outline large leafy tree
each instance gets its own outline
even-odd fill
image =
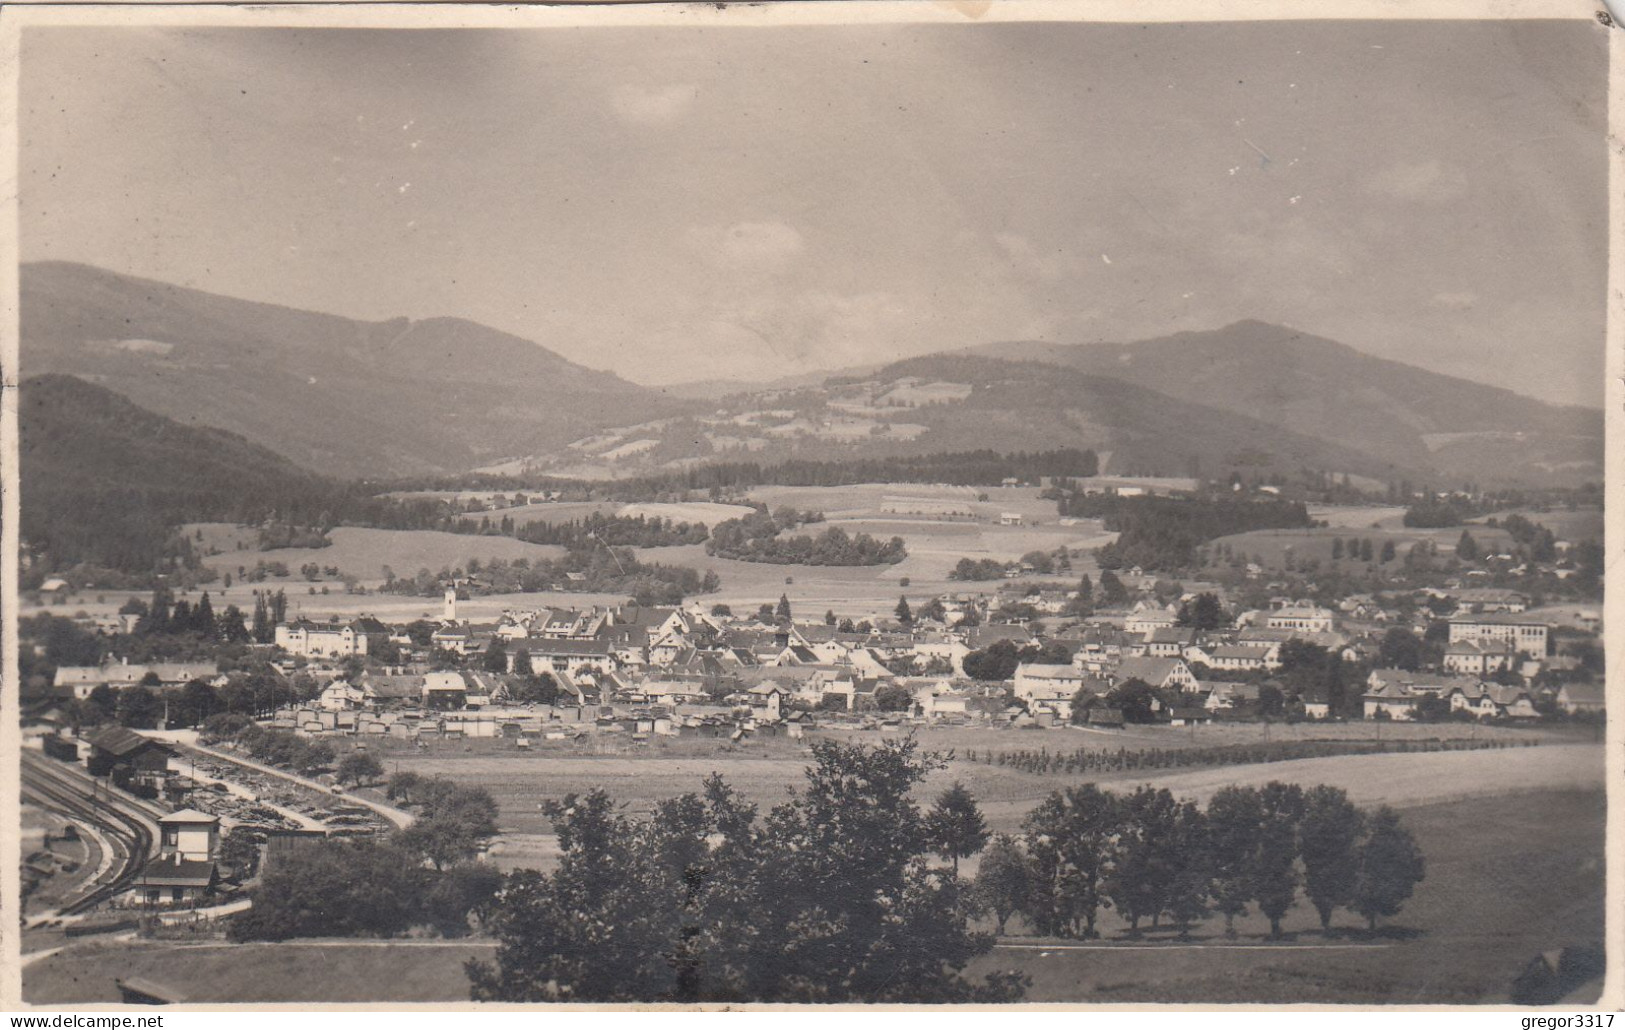
[[[1360,842],[1363,834],[1364,816],[1342,789],[1322,785],[1305,792],[1303,814],[1299,830],[1300,851],[1303,867],[1305,893],[1319,916],[1323,930],[1329,930],[1333,911],[1352,902],[1358,879],[1360,860]]]
[[[1127,589],[1118,576],[1112,571],[1108,569],[1102,571],[1099,580],[1103,602],[1108,606],[1119,605],[1128,599]]]
[[[374,782],[384,774],[385,770],[378,758],[369,752],[353,751],[339,762],[335,772],[337,780],[341,783],[353,783],[359,785]]]
[[[1379,647],[1378,662],[1379,667],[1396,668],[1408,671],[1419,670],[1424,660],[1424,650],[1422,642],[1411,630],[1401,627],[1395,627],[1388,630],[1383,637]]]
[[[403,932],[419,921],[421,894],[434,874],[409,853],[391,845],[372,842],[325,841],[289,855],[268,867],[253,894],[254,907],[231,920],[228,933],[234,940],[278,940],[309,936],[387,936]]]
[[[939,796],[926,817],[925,828],[930,848],[937,854],[951,861],[954,878],[958,877],[960,860],[978,853],[987,843],[990,834],[974,797],[962,783],[956,781]]]
[[[514,675],[521,677],[529,677],[535,674],[533,663],[529,651],[521,648],[514,653],[512,671]]]
[[[1477,561],[1479,555],[1479,546],[1468,530],[1464,529],[1456,546],[1455,553],[1458,559],[1467,562]]]
[[[521,869],[508,877],[495,898],[493,927],[501,944],[494,964],[470,962],[468,969],[474,1000],[529,1001],[626,1001],[663,999],[676,995],[676,973],[666,954],[679,938],[678,907],[662,902],[673,898],[681,885],[667,875],[668,866],[653,853],[649,828],[630,821],[600,789],[583,796],[569,795],[547,807],[563,851],[559,867],[552,875]]]
[[[1119,684],[1105,695],[1105,700],[1110,704],[1121,709],[1126,723],[1147,724],[1153,722],[1155,717],[1153,707],[1156,698],[1155,691],[1147,682],[1138,678],[1130,678]]]
[[[1023,832],[1034,870],[1031,915],[1040,933],[1069,937],[1094,938],[1099,908],[1111,905],[1104,886],[1111,869],[1121,817],[1120,799],[1090,783],[1053,793],[1028,815]]]
[[[1231,618],[1216,595],[1210,592],[1204,592],[1196,596],[1193,600],[1182,605],[1178,615],[1178,624],[1203,631],[1213,630],[1230,624]]]
[[[109,684],[103,683],[94,687],[90,692],[87,698],[88,704],[101,712],[104,717],[110,719],[115,716],[118,705],[118,691]]]
[[[1299,878],[1297,866],[1298,848],[1297,835],[1304,808],[1304,796],[1301,786],[1271,781],[1258,792],[1263,815],[1255,864],[1254,897],[1261,911],[1270,921],[1272,938],[1281,936],[1281,920],[1294,904]]]
[[[420,781],[411,788],[411,798],[421,809],[420,815],[398,835],[402,847],[429,860],[439,870],[475,857],[486,840],[497,833],[497,804],[484,788],[459,785],[445,779],[435,778]]]
[[[1031,863],[1017,840],[1009,835],[996,835],[983,852],[974,887],[975,897],[984,910],[992,913],[996,921],[996,933],[1003,935],[1010,917],[1028,906],[1033,877]]]
[[[171,699],[171,721],[194,727],[221,709],[222,704],[215,689],[203,680],[194,679],[187,682]]]
[[[1174,870],[1173,838],[1178,806],[1169,790],[1142,786],[1123,800],[1121,826],[1116,849],[1116,860],[1107,883],[1107,891],[1119,914],[1129,922],[1131,932],[1137,932],[1139,921],[1148,917],[1155,922],[1163,911]]]
[[[1205,916],[1209,908],[1213,879],[1208,817],[1190,800],[1177,805],[1169,838],[1169,868],[1162,909],[1179,929],[1181,938],[1188,937],[1191,926]]]
[[[119,691],[116,700],[117,721],[124,726],[139,729],[155,729],[165,713],[162,699],[149,687],[139,684]]]
[[[1397,813],[1384,805],[1370,816],[1368,833],[1360,852],[1352,902],[1353,909],[1367,919],[1369,928],[1375,930],[1379,917],[1388,917],[1398,913],[1404,901],[1410,897],[1416,885],[1424,879],[1425,869],[1423,857],[1411,834],[1400,823]]]
[[[491,640],[481,657],[481,667],[484,671],[498,673],[506,672],[508,668],[508,657],[505,643],[502,637],[498,636]]]
[[[1008,640],[999,640],[982,649],[970,652],[962,660],[962,667],[970,678],[986,681],[998,681],[1011,679],[1021,661],[1019,650],[1014,643]]]
[[[1234,918],[1245,914],[1253,897],[1256,872],[1255,860],[1259,847],[1264,815],[1257,792],[1251,788],[1227,787],[1216,792],[1207,809],[1209,853],[1213,875],[1212,888],[1214,909],[1225,917],[1225,933],[1234,937]]]

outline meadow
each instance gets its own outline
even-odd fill
[[[553,524],[579,520],[595,514],[668,519],[675,522],[702,523],[710,527],[718,522],[747,515],[751,510],[748,506],[705,502],[646,502],[626,503],[615,501],[594,501],[590,502],[552,502],[524,505],[471,514],[464,517],[478,521],[482,516],[496,523],[506,516],[519,525],[537,522]]]
[[[554,524],[583,519],[593,514],[606,515],[616,515],[624,505],[620,502],[610,501],[587,501],[583,502],[554,502],[522,505],[472,513],[463,517],[477,522],[480,518],[488,518],[495,524],[505,517],[511,518],[517,526],[535,522]]]
[[[33,1005],[119,1003],[120,995],[113,980],[141,977],[180,992],[190,1003],[361,1002],[425,1003],[467,1001],[469,988],[462,964],[472,958],[490,959],[495,944],[479,940],[361,941],[344,939],[269,943],[220,943],[110,942],[84,945],[38,960],[24,968],[23,1000]]]
[[[288,581],[266,580],[279,585],[296,584],[299,566],[313,562],[325,568],[335,567],[370,587],[383,582],[386,565],[400,578],[409,578],[425,567],[433,572],[464,565],[470,559],[554,559],[566,553],[561,546],[528,543],[504,536],[475,536],[427,530],[390,530],[340,526],[329,533],[332,545],[322,548],[286,548],[258,551],[254,530],[216,523],[186,526],[197,547],[196,532],[203,531],[202,547],[219,549],[222,553],[203,557],[204,563],[217,571],[239,576],[239,568],[251,568],[259,561],[284,563],[295,576]]]
[[[1498,512],[1493,516],[1502,521],[1515,514],[1551,529],[1557,538],[1575,541],[1590,539],[1599,539],[1603,536],[1605,517],[1601,510],[1593,508],[1574,510],[1554,510],[1542,511],[1526,508]],[[1471,520],[1478,524],[1492,516]]]
[[[1402,506],[1382,505],[1351,506],[1347,505],[1308,505],[1308,513],[1312,519],[1327,522],[1331,528],[1364,530],[1387,527],[1399,527],[1406,509]]]
[[[1219,538],[1209,545],[1210,551],[1227,544],[1237,556],[1258,557],[1266,568],[1282,568],[1288,549],[1299,564],[1308,559],[1316,559],[1325,567],[1332,562],[1334,540],[1342,538],[1346,548],[1349,540],[1371,539],[1375,558],[1379,558],[1384,543],[1392,540],[1396,549],[1395,562],[1402,562],[1410,547],[1421,541],[1432,541],[1442,557],[1452,556],[1464,528],[1468,529],[1481,549],[1510,543],[1510,536],[1503,530],[1478,525],[1439,529],[1407,529],[1395,524],[1381,529],[1365,527],[1258,530]],[[1348,560],[1346,553],[1342,563],[1351,568],[1364,564]]]
[[[954,508],[963,507],[982,520],[996,520],[1001,513],[1019,513],[1030,524],[1055,523],[1059,519],[1055,502],[1041,499],[1036,487],[981,487],[895,483],[870,483],[833,486],[759,486],[746,491],[749,499],[767,504],[770,509],[786,506],[823,512],[831,519],[879,516],[886,508],[888,499],[918,499],[936,502],[951,502]]]

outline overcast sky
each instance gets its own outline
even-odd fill
[[[648,383],[790,374],[1005,339],[1124,341],[1256,317],[1328,336],[1370,352],[1558,401],[1601,404],[1606,263],[1605,31],[1587,22],[1426,23],[1314,22],[1148,26],[996,25],[419,31],[30,28],[23,33],[22,256],[73,260],[232,295],[365,318],[463,316],[527,337],[578,361]]]

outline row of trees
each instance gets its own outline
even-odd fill
[[[1002,579],[1009,567],[1009,563],[993,559],[972,559],[967,557],[960,559],[947,575],[950,580],[970,582],[986,581]]]
[[[395,577],[392,570],[386,569],[385,583],[379,588],[384,592],[418,596],[436,596],[465,575],[473,576],[478,570],[480,584],[475,591],[494,593],[560,591],[627,594],[635,603],[647,605],[679,604],[688,596],[719,590],[721,581],[714,572],[639,560],[632,549],[601,546],[595,539],[557,559],[517,559],[511,562],[494,560],[481,564],[470,561],[468,570],[442,569],[438,574],[422,568],[413,578]]]
[[[1071,556],[1064,546],[1051,551],[1035,550],[1025,553],[1018,562],[1014,563],[990,559],[961,558],[948,573],[949,580],[969,582],[993,581],[1005,578],[1012,569],[1030,570],[1037,575],[1048,575],[1066,573],[1072,571]],[[1089,580],[1086,574],[1082,579]]]
[[[1019,913],[1037,933],[1048,936],[1094,938],[1101,910],[1114,909],[1135,935],[1144,920],[1156,928],[1165,917],[1184,937],[1209,914],[1224,916],[1226,935],[1235,936],[1234,921],[1255,907],[1269,920],[1271,937],[1280,937],[1282,921],[1302,896],[1313,906],[1325,931],[1339,907],[1358,913],[1374,931],[1379,918],[1396,915],[1424,876],[1423,854],[1394,811],[1384,806],[1370,813],[1355,806],[1342,789],[1271,782],[1262,788],[1226,787],[1217,792],[1205,810],[1162,789],[1143,787],[1124,797],[1089,784],[1053,793],[1027,817],[1020,836],[997,838],[982,857],[975,894],[995,916],[1001,934],[1010,917]]]
[[[525,523],[512,530],[510,534],[523,541],[572,547],[589,547],[595,542],[611,546],[626,546],[644,548],[704,543],[709,534],[704,523],[680,523],[658,517],[608,515],[594,512],[583,519],[560,522],[550,522],[540,519]]]
[[[99,683],[84,700],[70,703],[67,714],[77,728],[112,722],[135,729],[198,727],[227,712],[239,718],[268,713],[287,704],[313,698],[319,692],[314,678],[301,674],[288,680],[264,670],[234,673],[221,688],[201,679],[193,679],[178,687],[162,687],[156,674],[148,672],[139,683],[121,689]]]
[[[1440,498],[1415,502],[1406,509],[1402,521],[1406,528],[1447,528],[1460,525],[1475,513],[1471,505],[1464,501]]]
[[[243,613],[234,605],[229,605],[218,617],[214,611],[210,594],[205,591],[195,605],[184,599],[175,599],[172,591],[165,585],[155,589],[150,603],[131,598],[120,610],[121,614],[133,614],[137,616],[133,629],[135,635],[145,637],[185,635],[195,637],[203,641],[217,641],[225,643],[243,643],[251,638]]]
[[[1336,562],[1346,558],[1351,561],[1371,563],[1378,552],[1371,538],[1348,538],[1346,542],[1343,537],[1334,537],[1332,544],[1331,559]],[[1396,557],[1396,548],[1393,539],[1384,540],[1380,553],[1380,561],[1385,564]]]
[[[288,768],[304,776],[332,768],[337,756],[333,746],[325,740],[313,739],[294,732],[270,729],[249,721],[229,738],[237,748],[255,760],[270,765]],[[222,728],[221,723],[216,723],[210,735]]]
[[[1354,911],[1370,926],[1399,912],[1426,871],[1420,850],[1392,810],[1363,811],[1340,789],[1271,783],[1261,788],[1226,787],[1204,808],[1148,786],[1122,796],[1089,785],[1055,792],[1029,814],[1019,835],[991,837],[973,796],[957,782],[924,811],[912,798],[912,789],[944,761],[907,739],[871,748],[820,740],[804,787],[763,817],[716,775],[702,791],[661,801],[646,820],[630,817],[601,790],[545,805],[564,852],[554,873],[520,870],[505,877],[487,910],[499,946],[493,961],[467,963],[474,999],[511,1002],[931,1002],[1016,1000],[1026,988],[1025,976],[1000,971],[975,984],[960,974],[970,960],[992,948],[994,936],[971,927],[985,913],[1000,934],[1017,914],[1040,935],[1097,937],[1100,912],[1115,909],[1133,934],[1166,921],[1185,934],[1210,915],[1224,916],[1227,930],[1256,907],[1277,935],[1301,895],[1329,930],[1338,909]],[[974,883],[958,878],[959,860],[982,853]]]
[[[1031,644],[1019,647],[1011,640],[999,640],[984,648],[968,652],[960,662],[967,676],[981,681],[1000,681],[1012,679],[1019,664],[1024,663],[1062,665],[1070,664],[1072,657],[1071,651],[1063,643]]]
[[[1269,742],[1190,748],[1140,748],[1094,749],[1080,748],[1069,751],[1050,751],[1046,748],[1005,751],[967,749],[964,760],[1003,767],[1037,775],[1064,774],[1090,774],[1259,764],[1342,755],[1483,750],[1540,745],[1538,740],[1453,739],[1345,740],[1325,739]]]

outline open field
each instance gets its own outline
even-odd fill
[[[1402,821],[1416,836],[1427,861],[1427,877],[1393,923],[1391,936],[1374,939],[1388,947],[1256,950],[1214,946],[1155,950],[1117,947],[1075,951],[1001,949],[971,964],[972,974],[1018,967],[1034,979],[1026,999],[1035,1002],[1342,1003],[1445,1004],[1505,1003],[1511,982],[1543,950],[1601,942],[1603,924],[1605,795],[1595,788],[1485,797],[1406,808]],[[1300,901],[1283,928],[1306,946],[1323,941],[1313,911]],[[1256,919],[1237,923],[1243,935],[1263,933]],[[1354,926],[1356,919],[1339,912],[1333,928]],[[1201,931],[1211,934],[1219,921],[1211,920]]]
[[[517,525],[541,522],[556,524],[580,520],[592,515],[657,518],[668,519],[674,522],[701,523],[709,527],[726,520],[741,517],[753,510],[746,506],[705,502],[671,503],[661,502],[627,503],[616,501],[593,501],[589,502],[554,502],[530,504],[467,514],[463,518],[475,521],[487,517],[494,523],[507,516]]]
[[[482,517],[498,523],[503,517],[511,517],[517,526],[533,522],[560,523],[581,519],[593,514],[611,515],[616,513],[624,506],[621,502],[607,501],[585,502],[554,502],[522,505],[469,514],[463,517],[477,521]]]
[[[223,547],[221,554],[204,557],[204,564],[237,577],[239,567],[252,568],[259,560],[283,562],[295,575],[288,580],[266,580],[274,585],[309,586],[296,579],[299,566],[311,562],[339,569],[342,574],[353,575],[366,586],[384,582],[383,568],[388,565],[398,577],[408,578],[424,567],[433,572],[465,564],[470,558],[511,560],[522,557],[530,560],[558,558],[566,552],[563,547],[529,543],[502,536],[475,536],[424,530],[393,530],[341,527],[330,532],[331,546],[323,548],[288,548],[258,551],[251,542],[247,550]],[[190,532],[203,527],[219,536],[222,524],[186,527]]]
[[[1380,505],[1356,506],[1310,504],[1306,509],[1312,519],[1327,522],[1331,528],[1366,530],[1379,527],[1399,527],[1406,509],[1402,506]]]
[[[1373,546],[1373,559],[1379,559],[1384,542],[1390,540],[1396,545],[1396,562],[1402,561],[1411,545],[1424,540],[1433,541],[1442,556],[1451,556],[1464,528],[1468,528],[1481,549],[1510,542],[1510,537],[1502,530],[1479,526],[1438,529],[1407,529],[1396,525],[1382,529],[1358,528],[1326,528],[1258,530],[1219,538],[1209,545],[1210,551],[1221,545],[1229,545],[1237,556],[1259,557],[1263,566],[1279,568],[1283,563],[1286,551],[1290,548],[1297,562],[1312,558],[1328,565],[1332,559],[1333,540],[1340,537],[1347,543],[1351,539],[1371,539]]]
[[[1495,513],[1472,521],[1477,524],[1492,516],[1502,521],[1514,514],[1521,515],[1530,521],[1548,527],[1559,540],[1578,541],[1588,539],[1602,539],[1605,519],[1602,511],[1594,509],[1584,509],[1575,511],[1561,510],[1540,511],[1528,509],[1515,509]]]
[[[583,519],[592,514],[670,519],[675,522],[701,523],[710,526],[751,513],[749,506],[706,502],[644,502],[595,501],[591,502],[553,502],[524,505],[471,514],[464,517],[477,520],[486,516],[494,522],[510,516],[516,524],[543,522],[554,524]]]
[[[1057,523],[1059,518],[1055,502],[1038,498],[1040,491],[1037,487],[975,487],[898,483],[872,483],[824,487],[780,486],[758,486],[747,491],[748,498],[767,504],[771,510],[786,505],[802,510],[822,511],[830,519],[878,516],[883,513],[888,498],[909,498],[933,501],[949,501],[974,513],[977,520],[996,521],[1001,512],[1019,513],[1030,524]],[[977,501],[978,495],[987,495],[987,501]]]
[[[971,975],[1018,967],[1032,977],[1028,1002],[1504,1003],[1511,980],[1540,951],[1598,941],[1603,931],[1604,794],[1595,789],[1484,796],[1407,808],[1403,816],[1427,858],[1427,876],[1385,935],[1322,938],[1312,911],[1302,901],[1284,922],[1290,943],[1266,946],[1257,916],[1238,921],[1239,947],[1214,939],[1220,921],[1204,923],[1189,946],[1179,946],[1164,933],[1141,945],[1026,944],[1018,938],[970,965]],[[86,944],[32,963],[24,971],[24,1000],[43,1005],[117,1001],[113,979],[140,976],[180,989],[194,1002],[453,1002],[467,999],[463,962],[492,954],[490,941],[311,941],[249,945]],[[1334,932],[1347,932],[1355,920],[1341,911],[1334,919]]]
[[[106,943],[81,945],[30,964],[24,972],[24,999],[31,1004],[118,1003],[120,997],[113,980],[140,976],[176,990],[193,1003],[341,1002],[455,1002],[468,1000],[468,984],[462,964],[470,958],[490,958],[494,945],[487,941],[399,941],[315,940],[279,943],[229,944]]]
[[[1238,744],[1259,740],[1241,733],[1206,735],[1206,726],[1193,735],[1176,729],[1131,738],[1114,732],[952,730],[919,732],[924,748],[957,754],[947,769],[933,773],[922,790],[927,797],[959,779],[977,796],[990,825],[997,831],[1015,830],[1032,807],[1055,788],[1087,782],[1116,783],[1128,789],[1146,782],[1204,802],[1220,786],[1283,780],[1345,787],[1361,803],[1416,804],[1446,798],[1536,789],[1585,787],[1602,782],[1602,748],[1591,744],[1547,742],[1538,747],[1474,751],[1340,756],[1208,769],[1149,769],[1107,773],[1037,774],[966,758],[966,752],[1106,750]],[[528,752],[501,741],[451,742],[431,748],[386,748],[377,753],[389,770],[405,769],[487,787],[501,808],[499,823],[515,854],[530,850],[529,838],[549,834],[550,826],[538,809],[542,801],[602,788],[634,814],[647,814],[658,800],[702,788],[703,780],[716,771],[765,810],[802,783],[809,756],[804,740],[749,740],[736,744],[714,740],[657,740],[644,744],[612,739],[583,742],[541,742]],[[1334,731],[1294,739],[1370,739],[1370,726],[1343,727],[1274,727],[1276,740],[1293,739],[1280,731],[1297,729]],[[1471,727],[1410,727],[1415,739],[1468,737]],[[819,731],[822,736],[872,744],[891,735],[854,731]],[[1394,726],[1381,732],[1394,740]]]
[[[754,511],[749,506],[704,502],[641,502],[623,505],[617,513],[624,517],[662,518],[679,523],[700,523],[709,527],[721,522],[742,517]]]

